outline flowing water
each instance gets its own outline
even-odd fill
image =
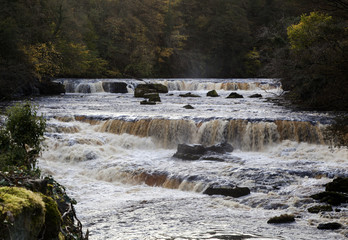
[[[48,118],[48,129],[45,142],[47,149],[40,158],[40,166],[45,174],[52,175],[67,188],[68,192],[78,201],[76,208],[79,218],[90,233],[90,239],[324,239],[343,239],[348,236],[348,227],[333,231],[317,230],[317,224],[335,221],[346,227],[348,220],[348,206],[340,206],[338,211],[315,214],[308,213],[307,209],[316,204],[309,196],[324,190],[323,185],[339,176],[348,176],[348,151],[344,149],[328,149],[322,132],[330,121],[330,115],[325,113],[293,111],[269,100],[282,91],[278,81],[269,79],[149,79],[144,81],[161,83],[169,87],[169,94],[161,94],[161,102],[156,105],[140,105],[141,99],[133,97],[133,89],[142,81],[132,80],[105,80],[62,79],[68,92],[64,96],[40,97],[35,100],[40,105],[40,111]],[[211,145],[226,141],[236,148],[232,153],[217,155],[212,160],[184,161],[172,157],[179,143]],[[212,184],[246,187],[250,188],[252,194],[239,198],[208,196],[201,193]],[[296,215],[296,223],[276,225],[267,224],[268,218],[285,213]],[[124,93],[116,93],[114,82],[125,82],[126,87]],[[234,90],[245,97],[233,100],[225,98]],[[220,97],[212,98],[206,96],[207,90],[216,89]],[[200,95],[196,98],[183,98],[178,95],[189,92]],[[262,98],[249,98],[255,93],[262,94]],[[188,104],[192,105],[194,109],[182,108]]]

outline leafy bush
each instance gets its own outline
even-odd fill
[[[41,116],[37,116],[37,108],[28,102],[23,104],[18,104],[12,107],[7,110],[7,118],[5,123],[0,130],[0,170],[4,171],[9,169],[12,167],[20,167],[26,170],[36,170],[36,159],[41,149],[41,143],[46,125],[45,119]]]

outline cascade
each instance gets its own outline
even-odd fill
[[[108,132],[116,134],[123,134],[125,133],[141,137],[152,137],[161,147],[168,148],[174,148],[180,143],[211,145],[221,142],[226,141],[230,142],[236,148],[249,151],[259,151],[270,145],[278,143],[283,140],[321,144],[325,144],[323,133],[324,126],[320,124],[314,124],[307,122],[283,120],[279,120],[272,122],[254,122],[239,119],[235,120],[214,120],[196,123],[192,120],[147,119],[135,121],[113,120],[106,121],[97,129],[102,132]]]

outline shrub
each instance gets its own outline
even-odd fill
[[[0,130],[0,170],[7,170],[12,167],[22,167],[28,170],[36,170],[36,159],[41,149],[41,144],[46,125],[45,119],[41,116],[37,116],[37,109],[38,108],[27,102],[23,104],[18,104],[12,107],[7,110],[7,118],[5,123]]]

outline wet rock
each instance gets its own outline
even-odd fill
[[[128,92],[127,85],[125,82],[102,82],[102,86],[105,92],[116,93],[126,93]]]
[[[206,150],[209,152],[215,153],[219,153],[223,154],[227,152],[233,152],[233,150],[234,150],[232,145],[226,142],[223,142],[215,145],[209,146],[211,147],[206,147]]]
[[[190,105],[186,105],[184,106],[183,107],[183,108],[188,109],[194,109],[194,107]]]
[[[333,211],[332,207],[330,206],[332,205],[318,205],[308,208],[308,212],[312,213],[316,213],[323,212]]]
[[[312,195],[311,197],[316,200],[320,200],[318,201],[323,202],[336,206],[339,205],[342,203],[348,203],[348,195],[343,193],[333,192],[329,192],[325,191],[327,192],[323,192],[316,194]]]
[[[161,84],[139,84],[135,89],[134,93],[134,97],[144,97],[145,94],[152,93],[168,93],[168,88],[165,86]]]
[[[207,95],[209,97],[219,97],[218,92],[217,94],[216,90],[212,90],[208,92]]]
[[[254,94],[250,96],[248,97],[250,98],[262,98],[262,95],[260,94]]]
[[[226,142],[224,142],[212,146],[206,147],[202,145],[197,145],[179,144],[176,152],[173,157],[175,157],[184,160],[196,160],[200,159],[203,155],[208,154],[214,154],[218,153],[219,154],[223,154],[227,152],[232,152],[233,150],[233,146]]]
[[[319,229],[324,230],[334,230],[339,229],[343,226],[341,224],[334,222],[330,223],[320,224],[316,227]]]
[[[217,195],[228,196],[236,198],[248,195],[249,193],[250,195],[250,189],[246,187],[225,187],[213,186],[209,186],[203,193],[203,194],[212,195]]]
[[[348,178],[336,178],[331,182],[327,184],[325,189],[326,191],[335,192],[339,192],[348,193]]]
[[[295,217],[292,215],[284,214],[282,215],[270,218],[267,222],[269,224],[275,224],[288,223],[295,222]]]
[[[146,98],[149,100],[147,101],[154,102],[161,102],[161,100],[159,94],[160,93],[146,93],[145,95],[144,93],[144,98]]]
[[[144,100],[139,103],[142,105],[156,105],[156,102],[145,100]]]
[[[178,95],[181,97],[201,97],[198,95],[193,94],[190,92],[187,93]]]
[[[243,96],[235,92],[232,92],[232,94],[231,92],[227,98],[245,98]]]
[[[201,157],[207,152],[205,147],[201,145],[195,145],[179,144],[177,150],[177,152],[172,156],[183,160],[197,160]]]

